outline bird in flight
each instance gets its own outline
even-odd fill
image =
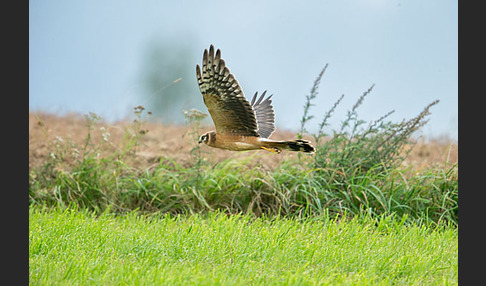
[[[279,153],[284,150],[314,153],[315,149],[309,141],[300,139],[280,141],[268,139],[275,130],[274,122],[275,118],[271,99],[272,95],[265,98],[266,90],[258,97],[257,91],[250,102],[246,99],[238,82],[225,64],[219,49],[215,52],[212,44],[208,50],[204,50],[202,66],[196,65],[196,72],[198,84],[205,104],[212,118],[216,130],[208,132],[200,136],[199,143],[203,142],[211,147],[235,151],[256,150],[261,149],[275,153]]]

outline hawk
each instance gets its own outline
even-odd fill
[[[203,142],[211,147],[235,151],[256,150],[261,149],[278,154],[282,150],[297,151],[309,153],[315,152],[315,148],[311,145],[309,141],[300,139],[287,141],[280,141],[269,139],[270,135],[275,131],[274,121],[275,117],[271,99],[272,95],[265,98],[266,90],[258,97],[257,91],[250,102],[246,99],[238,82],[225,64],[219,49],[215,53],[213,45],[210,45],[209,51],[205,49],[203,55],[202,68],[196,64],[197,81],[205,103],[217,130],[208,132],[200,136],[199,143]]]

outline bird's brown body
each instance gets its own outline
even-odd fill
[[[252,136],[230,135],[222,135],[218,134],[214,131],[206,133],[208,136],[208,141],[203,141],[207,146],[234,151],[240,151],[261,149],[259,140],[260,138]]]
[[[230,135],[223,135],[217,134],[214,130],[201,136],[200,143],[204,142],[207,146],[234,151],[242,151],[263,149],[275,153],[279,153],[283,150],[307,152],[314,152],[314,149],[307,140],[302,140],[280,141],[264,138],[252,136]]]
[[[257,99],[258,92],[253,97],[251,103],[246,99],[237,81],[226,66],[219,49],[215,53],[212,44],[209,50],[204,50],[202,72],[198,64],[196,70],[198,83],[205,103],[216,127],[216,131],[208,132],[200,137],[199,142],[217,148],[235,151],[257,150],[261,149],[280,154],[281,150],[297,151],[309,153],[315,152],[315,148],[306,140],[277,141],[267,138],[275,131],[273,106],[270,99],[272,95],[265,99],[266,91]]]

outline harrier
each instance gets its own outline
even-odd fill
[[[315,148],[306,140],[279,141],[268,139],[275,130],[274,119],[274,112],[271,99],[272,95],[265,98],[266,92],[265,90],[257,100],[258,92],[252,98],[251,103],[246,99],[238,82],[225,64],[219,49],[215,52],[212,44],[208,50],[204,50],[202,66],[196,65],[197,81],[205,103],[214,123],[216,130],[205,133],[199,139],[199,143],[204,142],[207,146],[234,151],[255,150],[261,149],[275,153],[279,153],[283,150],[296,151],[311,153],[315,152]]]

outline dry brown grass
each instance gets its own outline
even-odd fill
[[[114,152],[121,146],[124,137],[133,126],[132,122],[126,121],[111,124],[101,121],[94,124],[93,129],[89,131],[87,126],[88,120],[83,116],[75,114],[70,114],[62,117],[51,114],[29,112],[29,167],[39,166],[46,162],[51,153],[55,151],[59,144],[71,144],[73,149],[83,146],[89,132],[95,145],[103,142],[103,133],[109,133],[108,141],[103,143],[106,148],[101,148],[101,152]],[[168,125],[147,122],[142,124],[142,130],[149,130],[143,137],[137,147],[132,162],[137,167],[147,167],[156,164],[161,157],[168,157],[183,165],[187,165],[193,163],[193,156],[190,151],[195,146],[194,137],[189,135],[190,129],[184,125],[180,126]],[[418,169],[435,164],[440,165],[458,163],[458,144],[442,139],[418,142],[404,163]],[[234,152],[216,149],[202,145],[202,157],[214,163],[231,158],[239,158],[251,156],[250,164],[258,165],[272,170],[284,159],[297,157],[297,153],[287,152],[277,154],[261,151]],[[272,135],[272,139],[295,139],[297,133],[285,130],[278,130]],[[76,157],[75,151],[71,156],[66,156],[67,164]],[[213,128],[209,126],[200,129],[200,134]]]

